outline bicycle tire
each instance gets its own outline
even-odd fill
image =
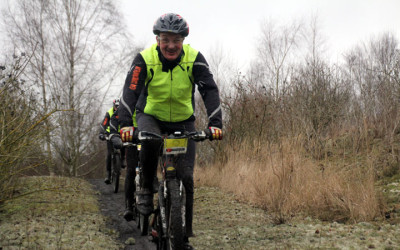
[[[140,213],[137,208],[136,205],[136,203],[134,208],[135,214],[135,218],[136,224],[138,229],[140,229]]]
[[[158,236],[157,241],[156,239],[157,246],[157,250],[169,250],[167,242],[168,243],[166,239],[162,237],[163,233],[162,224],[162,220],[160,214],[156,214],[155,216],[157,216],[156,221],[155,229],[156,229]]]
[[[149,221],[149,215],[147,215],[139,214],[139,225],[142,237],[143,236],[144,236],[148,235]]]
[[[121,159],[119,154],[116,154],[114,158],[113,164],[112,175],[113,175],[112,177],[113,181],[112,179],[114,189],[114,193],[118,193],[119,187],[120,174],[121,164]]]
[[[182,209],[183,201],[183,196],[180,192],[180,182],[177,180],[171,180],[167,182],[169,193],[168,204],[169,210],[168,219],[169,217],[168,224],[169,222],[168,229],[168,245],[170,249],[184,249],[184,229]]]
[[[167,241],[165,237],[164,238],[165,233],[163,229],[162,221],[161,208],[164,204],[164,196],[163,191],[164,189],[162,185],[160,185],[158,191],[158,204],[154,214],[155,218],[155,223],[154,221],[153,229],[155,229],[157,233],[157,237],[155,240],[157,246],[157,250],[168,250],[167,245]]]

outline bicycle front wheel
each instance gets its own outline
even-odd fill
[[[184,192],[180,192],[180,181],[176,180],[171,180],[167,182],[169,194],[168,205],[169,208],[168,233],[169,249],[184,249],[184,221],[183,216],[184,218]]]

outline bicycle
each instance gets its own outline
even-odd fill
[[[119,183],[121,171],[121,150],[116,148],[113,145],[112,149],[111,160],[111,178],[110,182],[114,185],[113,186],[114,193],[118,193],[119,187]],[[112,135],[106,137],[106,140],[109,141],[111,140]]]
[[[202,141],[210,138],[210,131],[180,132],[178,131],[169,135],[159,135],[151,132],[141,131],[138,136],[139,141],[154,140],[162,140],[163,149],[161,155],[159,163],[161,168],[162,178],[159,183],[157,208],[154,210],[152,219],[150,223],[152,230],[151,236],[153,237],[153,241],[157,244],[157,249],[164,250],[183,249],[185,243],[184,240],[186,228],[185,227],[185,205],[186,200],[185,191],[182,180],[178,179],[176,168],[177,157],[181,154],[185,154],[187,150],[188,139],[196,141]]]
[[[146,215],[140,214],[136,205],[136,190],[140,190],[141,182],[142,170],[140,166],[140,160],[139,156],[140,154],[141,144],[137,142],[124,142],[123,145],[125,147],[137,147],[138,159],[138,164],[135,170],[136,171],[135,180],[135,191],[133,195],[133,200],[135,201],[133,207],[133,217],[136,222],[137,226],[137,228],[141,230],[141,235],[143,236],[148,234],[149,216],[150,215]]]

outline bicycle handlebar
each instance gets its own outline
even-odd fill
[[[195,141],[203,141],[207,139],[209,139],[210,140],[212,136],[210,131],[209,130],[206,130],[202,131],[198,131],[178,133],[171,134],[167,136],[160,135],[152,132],[144,131],[140,131],[137,136],[138,141],[153,140],[161,140],[165,138],[187,138],[191,139]]]

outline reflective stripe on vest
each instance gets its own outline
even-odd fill
[[[187,44],[182,45],[184,53],[179,64],[171,70],[167,72],[162,72],[162,64],[158,56],[157,44],[153,44],[151,47],[141,52],[147,67],[146,85],[148,89],[148,94],[144,111],[144,113],[149,114],[162,121],[171,122],[179,122],[188,119],[193,113],[192,96],[194,92],[192,71],[194,62],[198,54],[198,51],[192,48]]]

